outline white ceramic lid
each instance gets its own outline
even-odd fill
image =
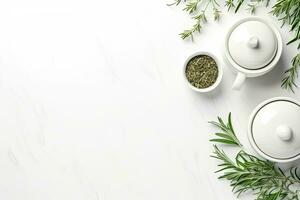
[[[265,67],[272,61],[276,54],[278,42],[272,28],[264,21],[260,19],[250,19],[237,24],[232,28],[228,38],[227,45],[228,50],[230,55],[235,62],[242,67],[247,69],[252,70],[260,69]]]
[[[261,155],[270,160],[280,162],[284,162],[293,160],[297,159],[300,155],[300,104],[296,101],[292,99],[283,97],[281,98],[274,98],[260,104],[252,114],[249,126],[249,132],[250,130],[249,138],[252,145]]]

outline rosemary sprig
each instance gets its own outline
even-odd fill
[[[274,15],[277,17],[282,21],[282,25],[287,24],[291,26],[290,31],[294,32],[295,34],[294,38],[290,40],[286,45],[296,42],[300,40],[300,0],[277,0],[277,3],[273,6],[272,13]],[[300,67],[300,53],[298,53],[292,60],[292,65],[289,69],[285,71],[285,76],[282,81],[282,87],[291,91],[294,92],[294,88],[297,87],[295,81],[298,76],[298,71]],[[300,49],[300,43],[299,41],[297,48]]]
[[[197,9],[197,7],[201,0],[195,0],[187,2],[186,7],[182,10],[186,11],[190,14],[194,13]]]
[[[300,190],[292,187],[300,184],[300,177],[297,168],[291,168],[286,174],[272,162],[258,158],[245,152],[239,142],[231,144],[237,146],[241,149],[236,155],[235,159],[230,159],[224,151],[214,144],[214,150],[211,156],[221,162],[217,165],[220,169],[215,172],[223,174],[219,176],[219,179],[224,179],[229,181],[233,191],[238,196],[248,191],[252,191],[256,197],[255,200],[282,200],[287,199],[296,200],[300,200]],[[226,132],[226,137],[230,136],[230,141],[238,141],[233,131],[231,119],[231,114],[229,114],[227,126],[225,125],[222,119],[218,117],[218,122],[213,122],[220,130]],[[212,140],[211,141],[229,145],[228,141],[218,140],[218,141]],[[227,133],[228,130],[233,133]],[[216,136],[220,137],[216,132]]]
[[[192,15],[192,19],[194,20],[194,23],[191,28],[185,30],[181,33],[179,34],[182,39],[191,38],[193,41],[193,35],[198,32],[198,34],[201,30],[202,26],[202,24],[207,22],[206,14],[209,7],[210,9],[210,6],[213,10],[213,17],[214,21],[218,21],[220,18],[221,11],[219,9],[220,6],[216,0],[194,0],[186,2],[185,7],[182,9]],[[176,0],[172,3],[167,5],[171,6],[174,5],[179,5],[181,2],[181,0]],[[203,4],[203,6],[198,5],[204,1],[206,1],[206,4]]]
[[[218,165],[220,168],[216,173],[224,172],[218,179],[224,179],[229,181],[233,191],[238,196],[246,192],[251,191],[256,195],[257,199],[266,200],[270,199],[274,200],[281,199],[285,199],[285,198],[298,200],[300,198],[298,197],[299,191],[297,190],[292,190],[290,186],[300,183],[299,174],[298,176],[297,168],[292,168],[289,174],[284,174],[280,168],[276,168],[274,163],[270,162],[271,161],[262,160],[254,156],[247,153],[242,150],[236,155],[235,160],[231,160],[224,151],[219,149],[215,144],[214,147],[214,151],[212,157],[217,159],[222,162]]]
[[[277,17],[281,20],[283,24],[281,25],[288,24],[291,26],[290,31],[294,31],[295,33],[295,35],[293,39],[288,42],[288,44],[298,41],[300,38],[300,1],[298,0],[277,0],[276,4],[274,5],[272,10],[272,14]],[[300,42],[298,45],[298,50],[300,47]]]
[[[296,78],[298,78],[298,71],[300,67],[300,54],[299,52],[292,60],[292,67],[285,71],[285,77],[283,78],[281,86],[285,89],[291,90],[293,93],[296,86],[296,88],[298,87],[296,83],[295,82]]]
[[[234,3],[234,0],[226,0],[225,3],[226,8],[227,6],[228,11],[231,9],[236,7]]]
[[[232,124],[231,113],[229,113],[227,123],[225,124],[223,120],[219,117],[218,116],[218,121],[212,121],[208,122],[219,128],[221,132],[219,132],[215,133],[216,138],[210,140],[210,141],[215,142],[226,144],[236,145],[242,147],[242,145],[236,136],[234,129]]]
[[[193,34],[196,32],[200,32],[201,28],[201,22],[205,22],[206,20],[205,13],[203,12],[199,14],[193,17],[193,18],[195,21],[195,22],[191,29],[184,30],[183,32],[178,35],[180,35],[182,39],[187,39],[185,38],[191,37],[192,41],[193,39]]]

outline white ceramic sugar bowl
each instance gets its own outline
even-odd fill
[[[270,160],[274,162],[283,163],[294,161],[300,158],[300,103],[293,99],[285,97],[277,97],[265,101],[258,105],[252,113],[250,117],[248,128],[248,137],[251,145],[256,151],[260,155],[266,159]]]
[[[229,30],[226,36],[225,41],[225,57],[229,64],[234,68],[237,73],[237,76],[233,84],[233,89],[239,89],[247,77],[255,77],[260,76],[265,74],[274,68],[278,62],[281,56],[283,47],[282,43],[282,39],[280,34],[277,28],[270,22],[264,19],[257,17],[249,17],[241,20],[235,23]]]

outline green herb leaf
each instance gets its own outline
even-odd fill
[[[300,67],[300,54],[299,52],[292,60],[292,67],[285,71],[285,76],[282,81],[282,85],[281,83],[282,88],[290,90],[290,91],[294,92],[294,88],[296,88],[298,87],[295,81],[298,77],[298,71]]]
[[[201,0],[192,0],[194,1],[189,1],[186,5],[186,7],[182,10],[186,11],[191,14],[192,13],[194,13],[197,9],[197,7],[199,3]]]
[[[215,8],[213,9],[214,21],[219,21],[220,17],[220,13],[221,11]]]
[[[245,0],[238,0],[238,3],[235,10],[235,13],[238,12],[239,8],[240,8],[244,1]]]
[[[216,142],[226,144],[236,145],[242,147],[242,145],[236,136],[232,123],[231,114],[230,112],[228,116],[227,124],[225,124],[223,120],[219,117],[218,118],[218,122],[214,121],[208,122],[218,127],[222,132],[220,133],[215,133],[215,137],[216,136],[218,137],[209,141]]]
[[[220,168],[216,173],[223,173],[219,177],[219,179],[224,179],[229,181],[234,193],[238,196],[244,193],[252,190],[257,197],[256,199],[262,200],[271,199],[276,200],[280,200],[285,198],[298,200],[300,196],[298,190],[291,189],[290,186],[300,184],[299,174],[297,172],[297,168],[291,168],[290,173],[288,174],[284,174],[281,169],[275,167],[275,164],[269,161],[263,160],[256,157],[247,153],[242,150],[237,154],[235,160],[230,159],[223,150],[219,149],[215,144],[214,147],[214,151],[211,157],[212,157],[221,161]]]

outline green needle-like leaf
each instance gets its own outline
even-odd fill
[[[208,122],[219,128],[222,132],[219,132],[215,133],[216,138],[209,140],[212,142],[216,142],[225,144],[236,145],[242,147],[242,145],[236,136],[235,132],[233,128],[231,116],[231,113],[229,113],[227,123],[226,125],[223,120],[219,117],[218,118],[218,122],[214,121]]]
[[[285,76],[283,80],[281,86],[285,89],[287,89],[293,92],[294,92],[294,88],[296,88],[298,87],[295,81],[298,77],[298,71],[300,67],[300,53],[293,58],[292,63],[292,67],[285,71]]]
[[[243,151],[240,151],[236,156],[235,161],[229,158],[226,153],[214,144],[214,151],[212,157],[220,160],[221,164],[218,164],[221,168],[215,172],[223,174],[219,176],[219,179],[224,179],[230,181],[230,184],[234,193],[238,195],[238,196],[244,193],[249,191],[253,191],[257,195],[257,199],[265,200],[266,199],[282,200],[285,198],[299,200],[299,190],[291,189],[290,186],[300,184],[299,176],[297,173],[297,168],[291,168],[289,174],[284,174],[280,169],[275,167],[275,164],[269,161],[262,160]]]

